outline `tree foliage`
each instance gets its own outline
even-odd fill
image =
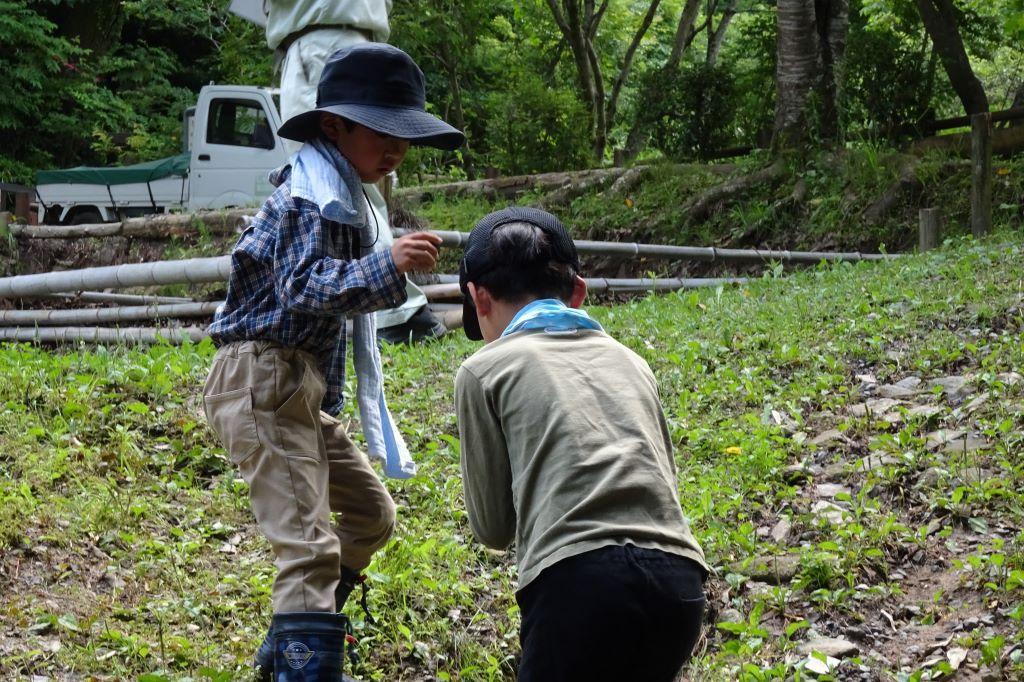
[[[467,131],[468,145],[455,154],[416,150],[405,167],[424,178],[436,174],[454,177],[569,169],[656,153],[676,158],[709,157],[723,147],[767,144],[776,121],[778,81],[778,19],[791,7],[847,6],[837,0],[530,0],[499,4],[486,0],[417,0],[393,3],[391,42],[408,51],[424,69],[432,110]],[[0,0],[0,64],[9,96],[0,115],[0,179],[31,183],[34,171],[44,167],[132,162],[171,154],[180,149],[180,119],[201,86],[211,81],[272,86],[271,57],[261,29],[228,14],[226,0]],[[810,90],[796,109],[806,106],[812,125],[792,128],[810,134],[807,141],[885,135],[964,111],[939,51],[920,14],[921,2],[952,7],[964,52],[994,109],[1024,98],[1024,0],[849,0],[845,51],[833,54],[819,36],[808,56]],[[815,19],[804,27],[820,36],[822,24]],[[794,64],[788,55],[783,65],[789,74]]]

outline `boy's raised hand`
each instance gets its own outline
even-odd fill
[[[412,271],[428,271],[433,269],[438,256],[438,248],[443,241],[438,235],[427,232],[415,232],[396,239],[391,248],[392,257],[398,272],[402,274]]]

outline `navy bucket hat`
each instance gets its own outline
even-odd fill
[[[519,222],[531,224],[541,229],[550,240],[552,261],[570,265],[576,273],[580,273],[581,267],[574,241],[565,227],[554,215],[536,208],[512,206],[489,214],[480,219],[471,232],[466,244],[464,256],[460,263],[459,282],[463,298],[463,326],[466,336],[472,340],[482,340],[483,336],[476,310],[467,286],[469,282],[476,282],[479,277],[503,264],[494,261],[491,254],[490,241],[493,230],[506,224]]]
[[[278,132],[281,137],[302,142],[314,139],[320,135],[320,113],[335,114],[384,134],[410,141],[414,145],[429,146],[445,150],[455,150],[466,141],[463,133],[425,111],[425,80],[422,72],[408,54],[393,46],[382,43],[363,43],[338,50],[327,60],[318,84],[316,109],[292,117],[282,125]]]

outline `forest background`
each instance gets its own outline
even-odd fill
[[[455,154],[416,152],[403,169],[403,183],[576,169],[660,157],[676,160],[711,159],[734,147],[768,147],[779,138],[778,67],[800,67],[800,49],[818,63],[813,77],[819,82],[799,103],[819,125],[800,124],[812,144],[895,143],[936,119],[961,114],[971,106],[946,65],[942,43],[922,20],[922,4],[953,20],[953,28],[983,89],[984,106],[994,110],[1024,103],[1024,0],[780,0],[776,3],[753,0],[530,0],[506,4],[483,0],[395,2],[391,42],[411,53],[428,75],[428,99],[435,112],[468,132],[468,144]],[[174,154],[181,148],[181,115],[206,82],[273,85],[272,58],[261,29],[227,12],[228,0],[0,0],[0,66],[5,94],[0,119],[0,180],[31,184],[36,170],[53,167],[131,163]],[[787,52],[778,37],[786,19],[807,20],[808,11],[821,40],[796,41]],[[839,17],[839,43],[828,34]],[[829,72],[831,58],[841,71]]]

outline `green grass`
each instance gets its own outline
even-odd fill
[[[918,628],[957,617],[952,595],[980,604],[996,621],[960,630],[956,640],[980,667],[1020,675],[1024,600],[1024,463],[1021,459],[1024,387],[999,376],[1023,366],[1024,266],[1020,236],[1006,233],[985,245],[954,241],[937,253],[884,263],[822,266],[782,277],[769,275],[744,286],[645,298],[592,312],[612,334],[646,358],[656,373],[677,452],[680,500],[717,574],[709,585],[715,612],[738,610],[742,622],[709,627],[707,648],[689,670],[694,680],[807,679],[794,648],[813,630],[838,635],[914,597],[911,556],[919,549],[945,561],[953,581],[906,622]],[[247,493],[203,420],[199,394],[214,348],[207,343],[180,347],[44,350],[16,344],[0,347],[0,621],[0,677],[171,680],[243,680],[246,664],[267,623],[273,566],[248,510]],[[399,506],[399,531],[371,567],[374,626],[354,617],[363,660],[354,673],[364,680],[512,680],[518,647],[514,558],[486,551],[472,540],[462,503],[452,385],[455,369],[477,346],[456,334],[429,345],[387,351],[388,397],[421,468],[413,480],[387,483]],[[857,376],[871,373],[881,382],[970,373],[976,395],[987,391],[989,399],[970,414],[936,396],[937,416],[905,416],[895,426],[875,415],[851,416],[848,407],[863,401]],[[820,469],[870,453],[889,455],[885,467],[842,475],[851,492],[836,498],[847,508],[845,521],[833,523],[812,512],[805,482],[791,478],[785,467],[801,462]],[[798,554],[798,575],[786,585],[756,590],[737,563],[751,555]],[[970,429],[988,438],[990,449],[946,456],[926,447],[924,435],[938,427]],[[863,651],[859,660],[883,679],[929,679],[939,665],[875,660]],[[779,547],[758,530],[790,517],[794,539]],[[809,440],[828,428],[839,428],[849,445],[814,448]],[[917,479],[933,467],[935,480],[923,485]],[[932,535],[925,528],[933,518],[942,524]]]

